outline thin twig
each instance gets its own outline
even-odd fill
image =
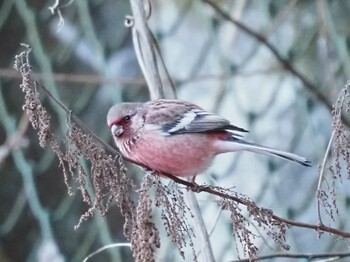
[[[97,254],[105,250],[116,247],[131,247],[131,244],[129,243],[113,243],[115,244],[110,244],[102,247],[93,252],[86,257],[83,261],[84,262],[85,262],[92,257]]]
[[[90,134],[97,142],[111,153],[115,155],[119,155],[119,152],[100,138],[81,121],[77,116],[60,101],[52,95],[52,93],[45,87],[41,85],[40,87],[49,97],[51,99],[64,110],[67,115],[69,115],[70,119],[86,132]]]
[[[187,199],[190,205],[191,211],[193,214],[195,225],[194,225],[200,237],[198,238],[201,240],[200,243],[203,248],[202,249],[206,259],[206,261],[215,261],[211,244],[210,243],[210,238],[201,213],[199,205],[194,192],[193,191],[189,191],[186,195],[187,195]]]
[[[153,46],[154,46],[159,58],[165,72],[166,77],[168,82],[170,86],[170,89],[172,94],[172,98],[176,98],[176,93],[174,81],[173,81],[165,64],[165,62],[161,53],[160,47],[159,46],[153,33],[151,32],[150,32],[152,39]]]
[[[311,261],[316,259],[327,258],[341,258],[348,257],[350,256],[350,252],[341,252],[337,253],[318,253],[320,254],[314,253],[316,254],[298,253],[293,254],[291,253],[277,253],[269,255],[262,256],[254,258],[254,261],[264,260],[274,258],[294,258],[294,259],[298,258],[302,258],[308,260],[306,261]],[[229,262],[248,262],[252,261],[251,259],[247,258],[245,259],[233,260]]]
[[[333,142],[335,136],[335,132],[334,129],[332,133],[327,147],[323,160],[320,171],[316,194],[317,194],[317,198],[316,196],[317,202],[317,212],[320,225],[321,224],[323,224],[321,215],[320,211],[321,207],[320,200],[321,188],[325,170],[325,168],[328,156],[331,149],[331,146]]]

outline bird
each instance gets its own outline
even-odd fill
[[[107,114],[107,122],[116,145],[123,157],[151,170],[179,177],[194,177],[207,169],[217,155],[230,152],[245,151],[276,156],[299,164],[303,166],[311,166],[311,162],[305,158],[295,154],[245,141],[240,134],[249,132],[245,129],[234,125],[228,120],[215,114],[211,113],[192,103],[177,99],[158,99],[142,103],[136,103],[126,102],[117,104],[111,107]]]

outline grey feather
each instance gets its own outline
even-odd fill
[[[197,133],[213,132],[218,131],[226,131],[249,132],[242,128],[233,125],[227,120],[223,118],[213,114],[207,112],[202,110],[195,109],[190,111],[178,118],[174,121],[166,123],[162,126],[162,130],[171,134]]]
[[[272,148],[252,143],[247,142],[243,140],[232,137],[232,141],[234,141],[234,143],[238,143],[244,146],[240,149],[242,150],[263,154],[272,155],[291,161],[295,162],[301,165],[309,167],[311,166],[311,161],[305,158],[295,154]]]

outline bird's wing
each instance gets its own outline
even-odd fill
[[[168,135],[188,133],[201,133],[219,131],[228,131],[249,132],[242,128],[232,125],[228,120],[211,113],[210,113],[195,105],[181,100],[161,100],[163,99],[150,102],[148,109],[149,108],[147,115],[145,119],[145,124],[156,125],[160,128],[163,133]]]

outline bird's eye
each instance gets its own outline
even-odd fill
[[[130,115],[126,115],[124,118],[124,121],[128,122],[129,120],[130,122],[131,116]]]

